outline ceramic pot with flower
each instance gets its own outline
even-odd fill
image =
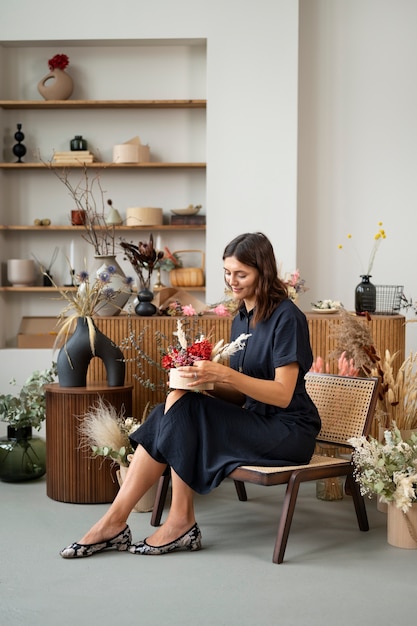
[[[73,89],[73,81],[70,75],[65,72],[65,69],[69,63],[68,55],[58,54],[49,60],[48,63],[50,71],[38,84],[38,90],[39,92],[45,100],[66,100],[72,95]]]

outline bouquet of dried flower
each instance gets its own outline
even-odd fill
[[[380,392],[377,405],[376,415],[381,425],[385,428],[392,428],[394,422],[399,430],[408,430],[417,428],[417,353],[412,354],[403,362],[398,371],[396,377],[394,374],[393,364],[398,356],[398,353],[391,355],[387,349],[384,357],[371,372],[371,376],[379,376],[381,380]]]
[[[413,434],[409,440],[403,441],[400,431],[394,423],[392,430],[386,430],[384,434],[385,441],[381,442],[371,437],[367,439],[363,437],[350,439],[349,443],[354,447],[353,460],[355,467],[355,478],[360,485],[361,493],[370,497],[378,495],[383,503],[388,503],[392,502],[406,514],[409,509],[417,499],[417,435]]]
[[[133,454],[134,450],[130,442],[129,437],[141,424],[145,419],[138,421],[131,417],[124,418],[123,410],[119,415],[115,407],[100,398],[96,404],[86,413],[80,427],[80,430],[84,446],[92,450],[94,456],[102,456],[110,459],[116,463],[123,466],[128,466],[130,461],[130,455]]]

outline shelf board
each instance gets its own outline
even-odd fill
[[[119,226],[115,226],[115,231],[122,232],[145,232],[156,231],[205,231],[206,227],[205,225],[166,225],[144,226],[130,226],[123,225]],[[28,225],[0,225],[0,231],[28,231],[33,232],[66,231],[70,232],[79,231],[85,231],[85,226],[59,225],[42,226]]]
[[[29,292],[40,293],[51,293],[64,291],[67,292],[73,292],[77,291],[78,287],[66,286],[55,287],[33,286],[20,287],[6,286],[0,286],[0,292],[4,292],[25,293]],[[182,288],[189,292],[205,292],[205,286],[201,287],[188,287]],[[156,292],[160,291],[162,288],[153,290]],[[132,294],[133,296],[135,292],[133,290]]]
[[[207,163],[201,162],[185,162],[181,163],[171,162],[121,163],[106,162],[82,163],[60,164],[36,162],[10,163],[0,162],[0,169],[42,169],[46,170],[51,169],[62,169],[60,170],[85,168],[90,169],[107,169],[111,170],[118,169],[177,169],[183,168],[192,169],[204,169]]]
[[[106,109],[120,109],[133,108],[137,109],[144,108],[169,109],[182,108],[206,108],[206,99],[181,99],[177,100],[169,99],[167,100],[68,100],[64,101],[54,100],[45,101],[31,100],[24,101],[18,100],[0,100],[0,108],[7,109]]]
[[[56,288],[53,287],[35,286],[17,287],[15,286],[0,286],[0,292],[31,292],[40,293],[45,292],[52,293],[60,291],[70,292],[73,291],[75,292],[77,289],[77,287],[69,286],[63,286]]]

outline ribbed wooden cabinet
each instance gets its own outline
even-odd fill
[[[119,317],[97,318],[96,322],[99,329],[119,345],[132,331],[136,337],[144,333],[140,344],[141,350],[157,362],[161,361],[155,333],[163,333],[171,342],[178,320],[172,317],[155,317],[147,318],[120,316]],[[382,355],[387,348],[391,353],[398,352],[397,368],[405,358],[405,319],[402,315],[384,316],[374,315],[369,323],[377,351]],[[334,331],[336,326],[341,323],[341,317],[337,314],[324,314],[306,313],[314,357],[320,356],[326,359],[335,349]],[[134,362],[128,362],[126,370],[126,383],[133,383],[133,416],[141,417],[148,402],[153,405],[164,400],[165,392],[154,392],[142,385],[135,377],[136,367]],[[227,318],[203,316],[197,319],[196,332],[200,331],[207,335],[211,334],[214,341],[222,339],[229,340],[231,320]],[[89,381],[105,381],[105,373],[102,363],[97,359],[93,359],[89,372]],[[148,365],[145,369],[145,376],[161,378],[161,374]],[[337,363],[334,359],[330,364],[331,373],[337,373]]]

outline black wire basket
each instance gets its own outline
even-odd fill
[[[384,315],[390,315],[399,314],[400,310],[404,286],[398,285],[375,285],[376,289],[376,307],[375,314]]]

